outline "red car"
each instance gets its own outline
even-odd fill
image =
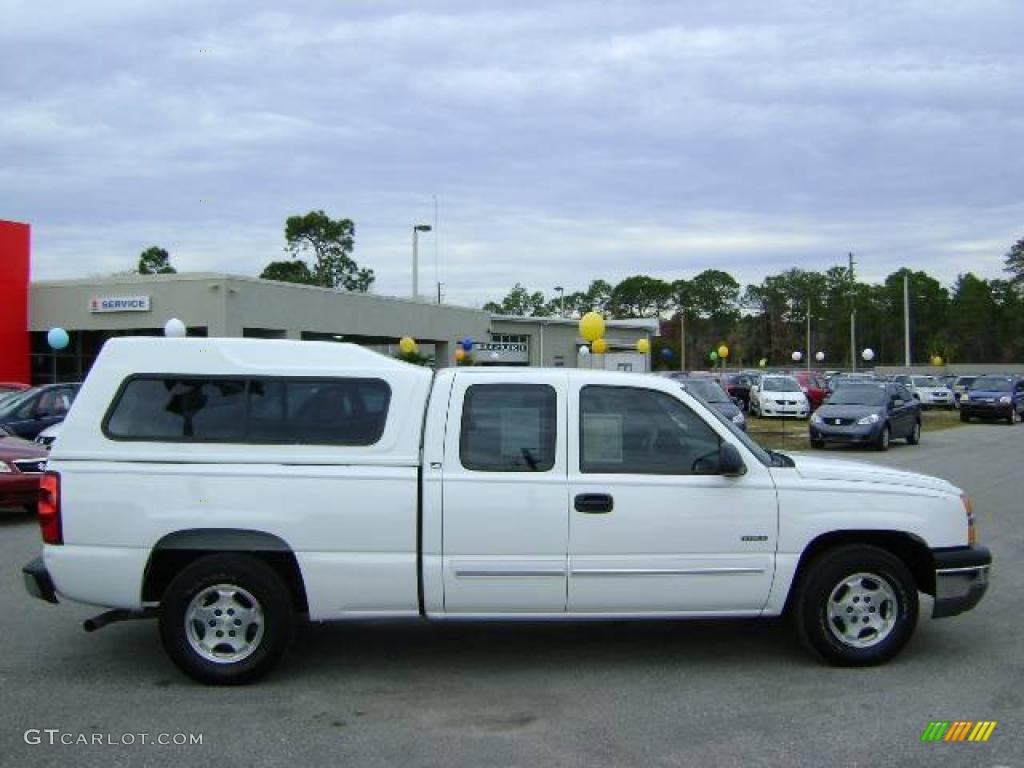
[[[813,371],[799,370],[793,372],[793,376],[798,382],[802,390],[808,399],[811,409],[814,410],[820,407],[826,397],[831,393],[822,376]]]
[[[0,508],[22,507],[35,514],[40,478],[47,459],[45,449],[31,442],[12,436],[0,427]]]

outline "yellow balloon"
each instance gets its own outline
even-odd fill
[[[415,341],[412,337],[405,336],[400,339],[399,346],[403,353],[410,354],[414,352],[417,346]]]
[[[931,360],[932,365],[936,367],[942,366],[944,361],[941,356],[935,355]]]
[[[639,339],[636,343],[636,348],[639,353],[644,354],[649,353],[650,349],[650,343],[648,339],[644,338],[645,339]]]
[[[592,342],[592,351],[596,354],[605,354],[608,349],[608,345],[606,341],[602,338],[598,338]]]
[[[768,362],[766,358],[763,358],[759,360],[759,367],[763,368],[767,366],[767,362]]]
[[[454,356],[457,361],[461,361],[465,359],[466,353],[462,347],[457,347],[454,353]]]
[[[723,344],[717,349],[719,358],[724,359],[728,358],[729,354],[729,348]]]
[[[604,319],[597,312],[588,312],[582,316],[579,322],[579,328],[580,334],[587,342],[593,342],[600,338],[604,335],[605,327]]]

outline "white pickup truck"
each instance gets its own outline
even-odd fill
[[[185,673],[207,683],[237,683],[257,679],[281,657],[301,614],[314,621],[407,617],[411,619],[550,620],[793,616],[804,643],[831,663],[863,666],[889,660],[908,642],[918,618],[919,591],[934,596],[933,617],[956,615],[977,605],[987,587],[991,554],[977,544],[970,502],[960,490],[941,479],[864,464],[767,451],[671,380],[648,375],[561,369],[463,367],[434,373],[346,344],[283,341],[125,338],[107,342],[67,417],[42,479],[39,512],[44,552],[23,569],[29,593],[53,603],[62,598],[112,609],[85,623],[90,630],[119,619],[158,616],[164,648]]]

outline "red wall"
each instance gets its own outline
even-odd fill
[[[30,225],[0,220],[0,381],[11,381],[28,383],[30,375],[28,317],[28,305],[30,262]]]

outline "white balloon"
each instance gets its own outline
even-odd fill
[[[792,360],[795,362],[799,362],[802,358],[802,353],[799,351],[794,351],[791,356]]]
[[[586,356],[590,354],[590,350],[588,346],[584,345],[579,347],[579,355]]]
[[[820,362],[824,361],[825,357],[825,353],[822,351],[818,351],[815,356],[815,359],[819,362]]]
[[[492,351],[490,354],[490,358],[493,360],[497,360],[501,357],[497,351]]]
[[[187,331],[186,327],[182,321],[176,318],[172,318],[167,321],[164,327],[164,333],[166,337],[173,338],[182,338],[187,335]]]
[[[870,348],[863,349],[862,356],[863,360],[870,361],[874,359],[875,355],[874,351]]]

